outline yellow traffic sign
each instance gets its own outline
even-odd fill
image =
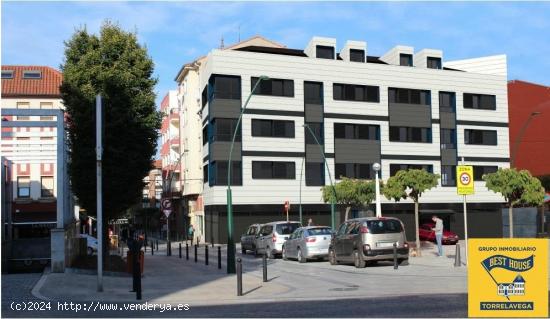
[[[457,183],[457,189],[458,195],[471,195],[475,193],[474,189],[473,172],[473,166],[458,165],[456,169]]]

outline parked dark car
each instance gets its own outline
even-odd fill
[[[419,236],[420,240],[427,241],[435,242],[436,241],[435,237],[435,233],[433,229],[436,225],[433,223],[425,223],[420,226],[419,231]],[[442,243],[444,244],[448,244],[452,245],[456,244],[459,240],[458,234],[448,230],[443,230]]]
[[[246,254],[246,251],[249,250],[255,252],[256,250],[256,238],[262,225],[260,224],[253,224],[248,227],[248,228],[246,232],[241,236],[241,250],[242,254]]]
[[[390,217],[369,217],[363,218],[351,219],[340,225],[337,232],[333,235],[329,249],[329,261],[332,266],[338,263],[352,263],[358,268],[362,268],[366,266],[366,262],[372,261],[393,260],[393,246],[395,242],[397,246],[397,256],[399,263],[407,262],[409,255],[409,247],[406,238],[403,224],[399,219]]]

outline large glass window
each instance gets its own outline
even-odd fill
[[[54,180],[53,176],[42,176],[41,179],[41,197],[53,197],[54,195]]]
[[[406,142],[427,143],[431,143],[432,139],[431,128],[402,127],[390,126],[390,141],[395,142]]]
[[[257,119],[252,119],[252,136],[265,137],[272,137],[291,138],[295,138],[295,128],[294,121],[271,120]]]
[[[328,59],[334,59],[334,51],[335,53],[334,47],[330,46],[325,46],[317,45],[316,48],[316,56],[317,58]]]
[[[439,92],[439,102],[440,112],[456,112],[456,102],[455,93],[453,92]]]
[[[237,124],[238,119],[231,119],[217,118],[212,121],[211,125],[212,135],[212,141],[232,141],[233,135],[235,131]],[[241,131],[240,126],[234,141],[241,141]]]
[[[322,105],[323,103],[323,83],[317,82],[304,82],[304,100],[306,104],[311,104]]]
[[[17,177],[17,196],[20,198],[26,198],[30,197],[30,177],[26,176],[24,177]]]
[[[433,173],[433,165],[425,164],[390,164],[390,176],[394,176],[396,175],[398,171],[403,170],[413,169],[424,170],[428,172]]]
[[[213,161],[210,165],[209,179],[210,185],[227,185],[228,161]],[[231,185],[242,185],[242,166],[240,161],[231,161],[232,165],[231,176],[232,180]]]
[[[357,62],[365,62],[365,52],[364,50],[354,49],[350,49],[349,54],[350,54],[349,59],[350,57],[350,61]]]
[[[358,85],[333,83],[333,99],[336,100],[350,101],[373,102],[379,102],[379,86]]]
[[[294,80],[278,79],[271,79],[267,80],[261,80],[259,87],[255,90],[254,94],[262,95],[279,96],[294,97]],[[256,84],[259,79],[258,77],[251,77],[251,89],[255,87]]]
[[[252,161],[252,179],[295,179],[295,162],[285,162],[263,161]]]
[[[235,76],[219,75],[213,75],[211,78],[211,85],[213,85],[213,98],[228,99],[241,100],[241,81],[240,77]]]
[[[407,89],[401,88],[388,88],[389,98],[389,103],[417,104],[418,105],[431,105],[431,98],[430,91],[428,90]]]
[[[380,140],[380,126],[376,125],[352,124],[338,123],[334,123],[334,137],[344,139],[357,139],[376,140]]]
[[[442,129],[440,130],[441,138],[441,142],[440,140],[441,145],[441,149],[456,149],[456,130],[454,129]]]
[[[496,110],[496,99],[495,95],[474,94],[468,93],[463,93],[463,102],[464,108],[475,109]]]
[[[441,167],[441,185],[444,186],[456,186],[456,166],[446,165],[445,165]]]
[[[325,172],[324,167],[324,163],[316,163],[306,162],[305,164],[305,168],[306,186],[321,186],[325,184],[325,180],[324,178]]]
[[[483,175],[496,172],[498,171],[498,166],[479,166],[477,165],[473,167],[473,168],[474,181],[483,181]]]
[[[413,66],[413,56],[410,54],[400,54],[400,65],[403,66]]]
[[[435,57],[427,57],[427,68],[436,69],[441,69],[442,67],[441,58]]]
[[[202,137],[203,145],[205,145],[209,140],[209,133],[208,135],[209,125],[207,124],[203,127],[202,132]]]
[[[474,145],[497,145],[497,132],[493,130],[483,130],[465,129],[464,135],[465,137],[465,144]]]
[[[340,179],[343,177],[361,179],[370,179],[374,178],[374,173],[371,168],[371,164],[351,163],[335,163],[335,171],[336,179]]]

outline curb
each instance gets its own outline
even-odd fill
[[[31,291],[31,294],[35,297],[41,300],[48,301],[52,301],[51,299],[46,297],[40,293],[40,290],[43,286],[46,280],[48,275],[50,272],[50,268],[46,267],[43,272],[41,277],[35,285]]]
[[[76,268],[66,267],[65,269],[65,273],[81,274],[86,275],[97,275],[97,270]],[[117,277],[133,277],[129,274],[124,272],[120,272],[106,271],[104,269],[103,274],[104,276]]]

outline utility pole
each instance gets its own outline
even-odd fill
[[[97,196],[97,236],[98,242],[97,255],[97,291],[102,293],[103,289],[103,223],[102,190],[102,155],[103,151],[102,144],[102,104],[101,95],[96,95],[96,176],[97,184],[96,188]]]

